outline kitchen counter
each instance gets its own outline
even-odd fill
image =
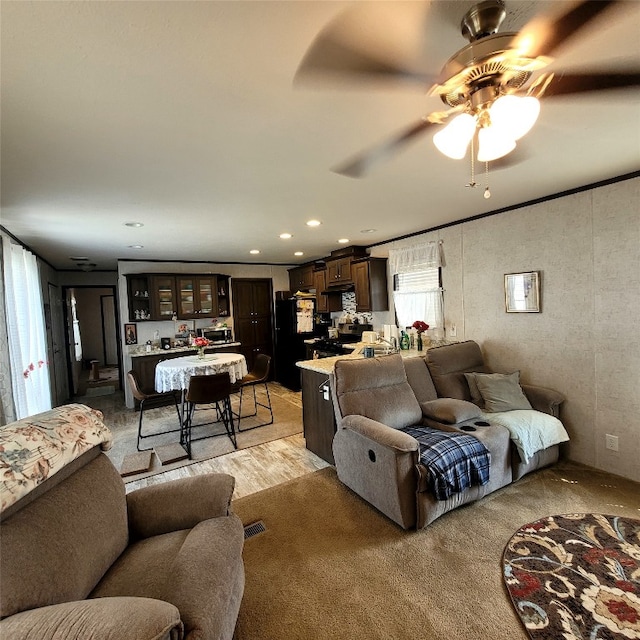
[[[170,354],[186,352],[195,352],[196,348],[192,346],[176,347],[169,349],[163,349],[158,347],[150,349],[152,351],[146,351],[146,345],[137,345],[139,346],[130,348],[129,355],[133,358],[148,356],[155,356],[163,354]],[[205,348],[205,352],[210,350],[214,351],[221,348],[236,347],[241,347],[241,342],[221,342],[212,344]]]
[[[301,361],[295,363],[299,368],[326,374],[333,374],[334,365],[337,360],[344,359],[360,359],[364,358],[363,353],[364,348],[372,346],[370,343],[360,342],[349,344],[343,344],[344,347],[353,349],[351,354],[332,356],[333,357]],[[443,341],[437,342],[433,342],[426,348],[422,352],[415,349],[401,350],[398,353],[404,358],[424,356],[427,350],[436,346],[440,346],[444,344],[448,344],[455,341]],[[378,354],[377,357],[384,354]]]
[[[329,374],[333,372],[335,362],[342,359],[360,359],[364,358],[363,351],[365,347],[372,346],[372,344],[359,342],[359,343],[347,344],[343,345],[348,348],[354,348],[351,354],[333,356],[326,358],[316,359],[301,361],[296,363],[299,368],[322,373]],[[423,356],[425,351],[420,352],[416,350],[401,350],[399,353],[403,358]]]

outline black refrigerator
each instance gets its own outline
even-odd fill
[[[296,391],[301,390],[301,381],[300,370],[295,363],[306,359],[306,346],[304,341],[313,338],[316,330],[315,319],[315,298],[301,298],[297,299],[276,300],[275,317],[276,326],[275,331],[276,338],[275,351],[275,380],[289,389]]]

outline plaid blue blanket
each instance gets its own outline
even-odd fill
[[[485,485],[489,480],[490,452],[479,440],[469,435],[442,431],[428,427],[405,427],[400,430],[414,437],[420,444],[420,460],[429,473],[429,486],[438,500],[444,500],[474,485]]]

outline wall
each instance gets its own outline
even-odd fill
[[[391,246],[443,239],[446,265],[443,269],[445,320],[448,338],[455,324],[458,339],[474,339],[480,343],[490,366],[499,372],[520,369],[523,382],[553,388],[566,395],[561,417],[571,437],[567,455],[572,459],[640,482],[640,339],[637,328],[640,311],[640,179],[635,178],[454,226],[374,248],[371,255],[386,256]],[[505,313],[504,273],[540,270],[542,277],[542,313]],[[605,433],[619,437],[619,452],[605,449]]]
[[[271,278],[273,282],[273,292],[289,290],[288,267],[282,266],[237,264],[188,263],[176,262],[139,262],[119,261],[118,266],[118,299],[120,318],[120,339],[123,346],[122,352],[122,366],[125,373],[131,369],[131,357],[128,352],[124,336],[124,324],[130,322],[127,295],[127,286],[126,275],[137,273],[208,274],[212,273],[228,275],[233,278]],[[138,344],[144,344],[148,340],[153,340],[156,330],[160,337],[173,337],[175,333],[175,326],[173,322],[137,322]],[[133,407],[133,399],[129,388],[125,385],[125,401],[128,408]],[[232,316],[223,319],[229,326],[233,326],[233,300],[231,297],[231,306]],[[196,321],[196,328],[210,325],[211,319]]]

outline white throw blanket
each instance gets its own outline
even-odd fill
[[[483,413],[483,417],[488,421],[501,425],[509,430],[511,439],[515,444],[519,452],[522,462],[526,464],[536,452],[559,443],[568,441],[569,437],[560,420],[548,414],[530,409],[491,413]]]

